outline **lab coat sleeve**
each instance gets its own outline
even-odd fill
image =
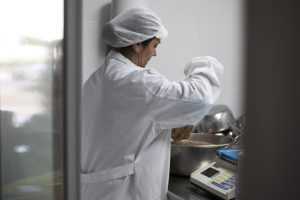
[[[186,78],[184,81],[171,82],[154,70],[153,69],[149,70],[145,74],[144,81],[146,89],[146,99],[149,111],[151,112],[155,121],[160,128],[165,129],[175,128],[187,125],[194,125],[206,114],[220,95],[221,88],[220,79],[223,73],[223,66],[217,59],[207,56],[203,56],[194,58],[186,64],[184,71]]]

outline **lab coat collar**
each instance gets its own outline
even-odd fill
[[[114,50],[111,50],[108,54],[107,58],[108,57],[109,58],[113,58],[118,60],[124,63],[125,64],[130,65],[128,66],[139,67],[133,63],[127,58],[120,53]]]

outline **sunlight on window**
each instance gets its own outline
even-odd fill
[[[0,38],[0,56],[1,110],[10,111],[14,113],[14,125],[17,127],[21,125],[33,115],[42,113],[46,110],[45,105],[45,94],[38,94],[40,90],[44,90],[47,88],[42,88],[38,86],[36,81],[40,78],[41,80],[48,79],[51,81],[51,69],[55,66],[52,62],[53,56],[53,48],[55,48],[55,44],[63,38],[63,3],[59,0],[2,0],[0,3],[0,23],[1,27]]]

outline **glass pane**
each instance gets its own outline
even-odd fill
[[[39,200],[62,199],[62,189],[63,185],[62,174],[62,152],[63,126],[62,63],[63,17],[63,0],[0,0],[0,109],[1,151],[1,199],[18,200]]]

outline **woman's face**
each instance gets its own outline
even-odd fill
[[[146,66],[148,62],[152,57],[152,56],[156,56],[156,49],[157,47],[160,43],[160,39],[156,38],[152,39],[154,40],[149,41],[151,42],[146,46],[144,46],[141,44],[142,45],[140,51],[136,54],[137,58],[137,65],[144,68]]]

